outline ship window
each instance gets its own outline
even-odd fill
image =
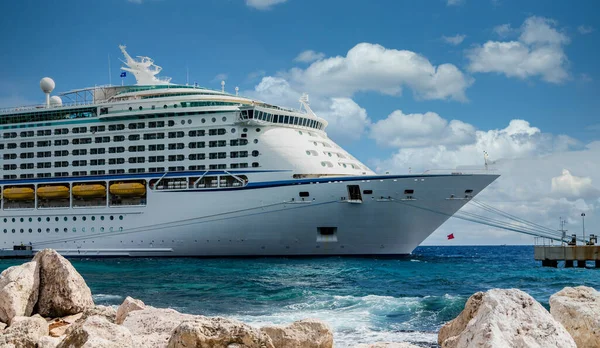
[[[254,157],[258,157],[259,155],[259,151],[255,150],[253,151],[252,152],[252,156]]]
[[[253,168],[255,168],[259,167],[259,163],[257,162],[253,162],[252,165]]]
[[[374,192],[371,190],[365,190],[364,189],[363,194],[371,194]]]
[[[310,193],[309,195],[309,192],[303,191],[305,192],[299,192],[299,196],[302,197],[309,197]]]
[[[414,190],[410,189],[406,189],[405,191],[404,189],[404,194],[410,194],[410,195],[414,194]]]

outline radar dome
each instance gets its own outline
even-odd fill
[[[62,106],[62,99],[58,96],[53,96],[51,97],[50,98],[50,105],[53,106]]]
[[[46,93],[50,93],[54,90],[55,86],[55,84],[54,80],[48,77],[44,77],[40,82],[40,86],[43,92]]]

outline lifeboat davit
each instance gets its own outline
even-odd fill
[[[4,197],[10,200],[21,201],[34,200],[34,190],[29,187],[11,187],[4,190]]]
[[[74,196],[82,198],[89,198],[106,197],[106,186],[99,184],[82,184],[80,185],[75,185],[72,190]]]
[[[110,185],[110,193],[114,195],[121,196],[134,197],[138,197],[142,196],[146,193],[146,189],[144,185],[140,183],[118,183]]]
[[[69,199],[70,195],[69,187],[57,185],[59,186],[48,186],[38,187],[37,191],[37,195],[41,198],[46,199]]]

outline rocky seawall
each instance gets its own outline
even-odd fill
[[[95,305],[89,288],[82,277],[66,259],[53,250],[47,249],[36,254],[32,261],[5,269],[0,276],[0,347],[54,348],[81,347],[162,347],[285,348],[326,348],[335,346],[332,330],[325,322],[315,319],[305,319],[282,326],[253,327],[237,320],[180,313],[172,309],[154,308],[128,296],[118,308]],[[517,289],[495,289],[471,296],[459,316],[446,324],[439,330],[438,343],[443,348],[496,347],[561,347],[600,347],[600,292],[588,287],[564,288],[550,298],[550,313],[529,295]],[[355,346],[363,348],[417,348],[409,343],[389,342]]]

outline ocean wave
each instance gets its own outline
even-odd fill
[[[94,302],[108,302],[123,301],[124,297],[119,295],[105,294],[96,294],[92,295]]]
[[[440,318],[440,313],[451,312],[453,316],[464,303],[464,298],[447,294],[442,296],[408,297],[398,297],[373,295],[361,296],[314,296],[307,298],[301,303],[292,304],[284,307],[280,310],[266,315],[239,315],[234,317],[257,327],[276,324],[288,324],[294,321],[309,318],[317,318],[326,322],[333,328],[336,347],[347,347],[360,343],[371,343],[381,341],[399,342],[404,341],[423,345],[427,347],[434,346],[437,340],[436,332],[440,325],[447,318]]]

